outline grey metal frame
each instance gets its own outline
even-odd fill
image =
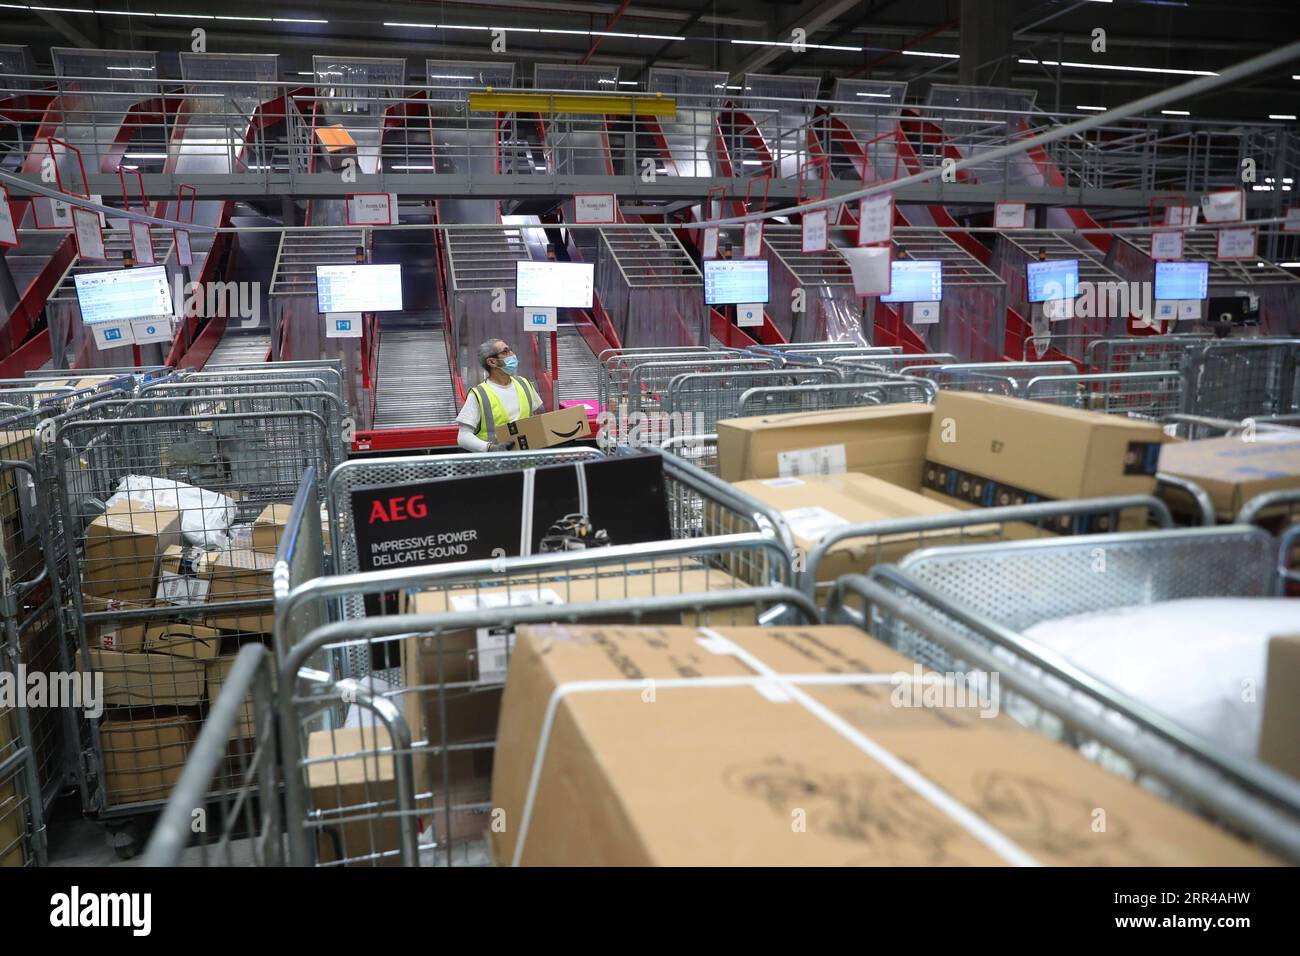
[[[1271,568],[1276,545],[1263,530],[1233,526],[1141,532],[928,549],[911,554],[898,565],[876,566],[868,577],[852,576],[839,580],[823,615],[828,622],[851,621],[937,671],[958,671],[970,665],[1001,674],[1005,683],[1037,709],[1022,710],[1021,718],[1042,730],[1060,731],[1060,720],[1074,726],[1130,762],[1135,774],[1151,773],[1195,804],[1246,831],[1293,861],[1300,860],[1300,783],[1269,767],[1228,754],[1135,699],[1098,680],[1019,634],[1028,622],[1087,610],[1178,597],[1215,595],[1264,596],[1275,594],[1279,583]],[[1089,700],[1089,707],[1049,686],[1047,676],[1060,681]],[[1093,573],[1098,553],[1105,555],[1107,574]],[[855,596],[865,603],[861,613],[848,605]]]

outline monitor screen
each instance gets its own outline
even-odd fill
[[[890,303],[937,302],[942,301],[942,262],[938,260],[897,260],[891,263],[891,290],[889,294],[881,297],[880,301]]]
[[[768,262],[764,259],[732,259],[728,260],[705,260],[704,265],[704,292],[706,305],[751,304],[768,303],[769,287]]]
[[[173,314],[173,306],[165,266],[151,266],[139,268],[78,273],[74,278],[83,323],[117,322],[138,318]]]
[[[1044,262],[1032,262],[1027,265],[1028,301],[1034,303],[1058,300],[1075,299],[1079,294],[1079,260],[1056,260]]]
[[[1205,300],[1208,296],[1208,262],[1196,262],[1168,261],[1156,263],[1155,282],[1155,299],[1160,301],[1171,300]]]
[[[590,309],[593,305],[594,283],[594,266],[588,263],[574,262],[526,261],[516,262],[516,306],[522,308],[545,307]]]
[[[397,264],[340,264],[316,266],[318,311],[322,313],[343,312],[376,312],[399,311],[403,310],[401,265]]]

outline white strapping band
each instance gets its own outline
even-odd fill
[[[519,555],[524,556],[531,555],[535,477],[535,468],[528,468],[523,471],[522,504],[520,527],[520,537]]]
[[[912,679],[911,675],[879,674],[779,674],[712,629],[699,629],[709,637],[699,643],[714,653],[730,653],[760,673],[750,675],[636,680],[604,680],[574,681],[557,685],[550,697],[541,727],[511,865],[519,867],[524,852],[549,742],[560,703],[569,696],[580,693],[641,691],[652,687],[657,689],[754,687],[771,700],[792,699],[879,763],[1009,863],[1019,866],[1039,866],[1038,862],[986,822],[908,766],[800,690],[795,685],[830,686],[890,684]]]

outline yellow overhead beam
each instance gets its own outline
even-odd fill
[[[672,117],[676,114],[676,98],[659,95],[581,94],[573,93],[557,94],[512,92],[498,93],[490,89],[485,92],[470,92],[469,108],[474,112],[506,112],[552,114],[625,115]]]

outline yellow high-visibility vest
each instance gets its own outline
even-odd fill
[[[508,412],[493,388],[485,381],[472,389],[472,393],[476,396],[480,407],[480,424],[477,435],[480,439],[495,443],[498,428],[504,428],[509,422]],[[529,417],[540,409],[542,405],[540,398],[532,384],[522,377],[510,376],[518,394],[520,414],[520,418]]]

